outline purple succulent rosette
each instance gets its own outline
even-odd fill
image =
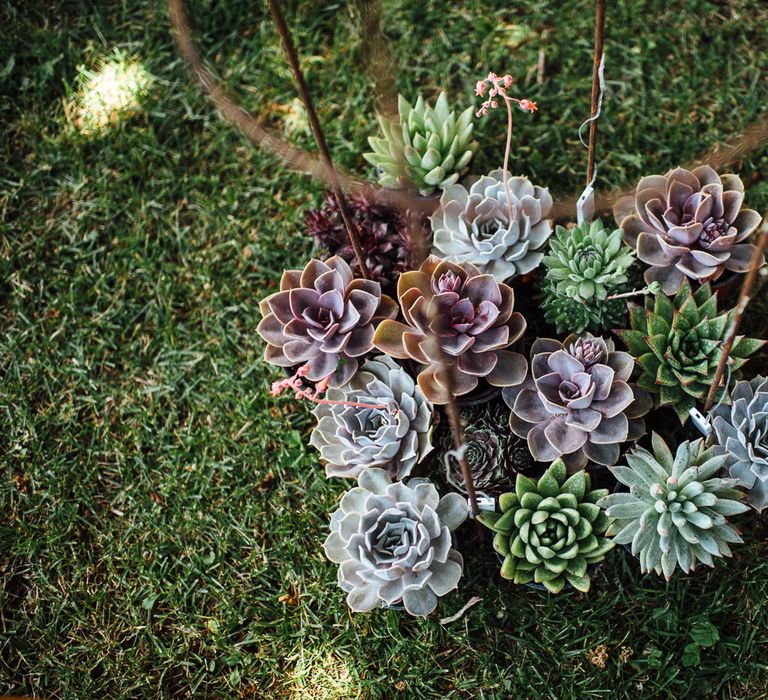
[[[446,404],[451,391],[456,396],[467,394],[477,387],[481,377],[494,386],[512,386],[523,381],[527,370],[525,358],[506,349],[521,337],[526,327],[526,322],[520,313],[514,311],[514,294],[512,288],[496,281],[491,274],[481,274],[475,266],[468,263],[458,265],[430,256],[418,270],[404,273],[398,281],[398,296],[405,323],[392,320],[383,320],[376,331],[373,342],[378,349],[398,359],[411,359],[425,367],[418,375],[418,383],[426,398],[434,403]]]
[[[256,330],[267,343],[264,356],[265,361],[282,367],[305,366],[307,380],[318,381],[330,376],[329,386],[342,387],[356,372],[360,358],[373,349],[372,341],[376,325],[384,318],[393,318],[398,310],[393,300],[381,293],[379,282],[354,277],[349,265],[338,256],[324,261],[313,259],[301,270],[288,270],[283,273],[280,291],[259,302],[263,317]]]
[[[503,398],[511,408],[510,427],[516,435],[527,439],[530,452],[537,461],[547,462],[562,457],[571,472],[581,469],[590,461],[605,466],[614,465],[620,456],[620,443],[636,439],[645,433],[644,416],[651,407],[651,399],[647,392],[628,384],[634,365],[633,357],[626,352],[616,351],[613,341],[587,335],[581,337],[569,336],[563,343],[547,338],[536,340],[531,350],[531,369],[524,384],[503,390]]]
[[[736,174],[719,175],[707,164],[690,171],[679,167],[665,174],[643,177],[638,183],[634,197],[625,198],[616,203],[615,214],[627,243],[636,247],[639,259],[651,266],[645,273],[646,283],[659,282],[664,293],[670,295],[678,291],[686,277],[701,283],[717,280],[726,270],[741,273],[748,271],[755,245],[745,242],[761,222],[761,216],[755,210],[743,209],[744,185]]]

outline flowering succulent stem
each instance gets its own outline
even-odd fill
[[[333,193],[337,201],[343,222],[358,261],[362,278],[371,279],[370,273],[366,265],[356,228],[352,221],[342,189],[340,180],[333,164],[325,139],[323,130],[318,117],[301,69],[298,58],[292,38],[277,0],[266,0],[282,42],[295,80],[300,97],[305,107],[308,119],[324,165],[328,175]]]
[[[511,147],[511,140],[513,125],[513,117],[510,99],[504,95],[508,119],[507,126],[507,132],[504,159],[503,167],[504,187],[506,196],[509,219],[511,222],[513,219],[511,197],[509,189],[509,177],[508,166]]]
[[[278,396],[287,389],[292,390],[297,398],[301,397],[318,404],[331,405],[341,405],[359,408],[379,409],[389,410],[389,406],[385,404],[372,404],[359,402],[331,400],[319,397],[327,388],[329,376],[316,384],[312,390],[304,386],[301,378],[307,374],[303,365],[294,374],[287,378],[273,383],[271,387],[271,396]]]
[[[714,378],[707,395],[705,406],[705,411],[709,411],[712,407],[726,367],[744,312],[751,299],[752,288],[756,279],[757,273],[765,258],[765,251],[768,240],[768,213],[763,219],[763,224],[759,231],[761,235],[753,254],[748,273],[744,280],[737,305],[723,346],[723,350],[715,372]]]
[[[498,102],[495,97],[501,97],[504,101],[507,112],[507,132],[504,159],[504,185],[507,201],[509,220],[513,220],[511,197],[508,184],[508,167],[511,148],[511,141],[513,125],[512,102],[517,103],[521,110],[533,112],[537,111],[537,104],[527,99],[513,98],[506,93],[506,89],[512,84],[512,77],[508,74],[500,77],[491,71],[485,80],[478,81],[476,85],[476,95],[483,96],[487,87],[486,82],[491,84],[491,89],[486,100],[477,112],[477,116],[483,116],[490,109],[498,107]]]

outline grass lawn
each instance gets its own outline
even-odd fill
[[[590,596],[568,592],[554,598],[501,581],[492,555],[469,550],[463,588],[442,600],[437,616],[420,621],[389,610],[351,617],[322,548],[329,515],[347,484],[326,480],[306,439],[312,421],[306,407],[267,392],[278,372],[262,363],[257,301],[275,288],[283,267],[301,265],[312,249],[302,229],[303,212],[323,196],[320,185],[286,170],[273,155],[255,149],[223,122],[196,88],[174,50],[162,1],[0,0],[0,505],[0,693],[74,699],[160,697],[267,698],[768,698],[768,521],[742,517],[749,543],[713,571],[670,582],[640,576],[637,562],[616,551],[596,576]],[[768,6],[748,0],[635,0],[608,3],[605,112],[600,127],[600,187],[632,187],[638,177],[689,161],[768,112]],[[540,114],[516,116],[512,169],[566,196],[582,185],[585,157],[575,131],[589,109],[593,3],[554,0],[432,2],[385,2],[383,14],[397,88],[410,98],[444,88],[459,105],[469,104],[475,80],[491,70],[515,74],[520,95],[539,101]],[[373,128],[374,94],[354,4],[297,1],[285,4],[336,160],[351,171],[371,174],[360,155]],[[311,136],[273,28],[261,3],[193,1],[190,7],[209,63],[250,109],[300,147],[311,147]],[[768,150],[764,147],[736,166],[748,184],[747,205],[764,212],[768,206]],[[503,113],[478,121],[477,173],[499,165],[503,151]],[[751,335],[768,336],[766,293],[747,316]],[[474,595],[483,599],[460,620],[440,625]],[[545,81],[536,85],[535,68],[541,48],[546,56]],[[765,352],[750,370],[768,370]],[[118,115],[104,109],[116,99],[123,106]]]

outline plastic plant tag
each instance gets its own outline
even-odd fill
[[[694,425],[705,438],[711,433],[712,429],[707,419],[696,407],[690,409],[689,414]]]
[[[585,189],[577,201],[576,205],[577,213],[577,221],[578,225],[593,222],[595,210],[594,189],[590,183]]]

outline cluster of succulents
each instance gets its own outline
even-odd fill
[[[736,479],[739,487],[745,490],[749,504],[758,511],[764,510],[768,505],[768,379],[759,375],[750,381],[738,381],[730,394],[730,405],[719,404],[714,410],[712,425],[715,431],[717,452],[725,457],[725,465],[728,469],[731,477]]]
[[[638,386],[658,396],[661,406],[672,406],[682,424],[687,421],[690,410],[705,399],[714,381],[715,371],[721,357],[731,312],[718,313],[716,297],[706,283],[693,292],[686,279],[673,299],[659,293],[654,299],[647,298],[644,306],[630,304],[630,329],[617,331],[642,371],[637,382]],[[764,345],[765,341],[737,335],[730,354],[729,365],[731,375],[735,378],[748,357]]]
[[[640,447],[626,454],[627,465],[612,467],[611,471],[619,482],[628,487],[629,491],[607,495],[597,502],[614,522],[608,531],[616,544],[631,545],[632,554],[638,556],[642,573],[653,571],[669,579],[677,568],[686,573],[694,570],[699,562],[712,567],[715,557],[731,556],[730,544],[743,542],[739,532],[726,518],[747,511],[748,506],[740,501],[741,493],[735,489],[737,479],[717,478],[727,459],[725,455],[717,456],[715,448],[705,449],[703,439],[680,442],[674,456],[664,440],[654,433],[652,439],[652,453]]]
[[[430,256],[417,270],[404,273],[398,281],[398,298],[405,323],[388,319],[379,323],[372,343],[381,351],[399,359],[410,359],[424,367],[418,373],[418,383],[425,396],[435,404],[445,404],[451,395],[461,396],[477,388],[480,377],[493,386],[510,386],[522,382],[528,365],[521,355],[506,349],[521,337],[526,327],[526,322],[520,313],[514,311],[514,294],[511,288],[467,263],[458,265]]]
[[[414,188],[422,195],[429,196],[438,188],[444,188],[457,182],[467,171],[477,144],[473,139],[473,110],[471,106],[458,115],[451,110],[445,93],[441,92],[433,108],[420,95],[413,106],[402,96],[398,97],[399,118],[396,122],[379,115],[382,137],[368,137],[372,151],[362,156],[379,170],[379,185],[390,188]]]
[[[561,456],[571,471],[583,469],[589,461],[605,466],[615,464],[619,457],[621,443],[636,439],[645,433],[644,415],[648,412],[651,402],[647,393],[629,383],[634,365],[632,357],[627,353],[616,350],[612,341],[589,335],[581,337],[571,335],[562,343],[553,339],[540,338],[535,341],[531,350],[530,372],[522,384],[503,390],[503,397],[511,408],[510,427],[515,434],[527,439],[530,452],[537,461],[553,461]]]
[[[357,479],[332,515],[324,552],[338,567],[338,581],[353,612],[395,607],[416,616],[431,615],[441,597],[456,589],[464,568],[452,534],[479,503],[478,521],[492,530],[503,578],[558,593],[567,587],[589,591],[591,569],[617,544],[629,547],[644,571],[672,576],[731,554],[731,545],[743,541],[731,516],[768,507],[768,378],[736,382],[744,362],[766,342],[737,335],[730,350],[728,373],[717,393],[708,440],[681,441],[673,452],[657,434],[648,439],[652,452],[636,443],[646,435],[646,418],[654,404],[673,407],[682,423],[713,387],[734,312],[721,310],[709,284],[727,272],[746,272],[756,247],[747,240],[760,221],[756,212],[743,208],[743,185],[736,175],[719,176],[708,166],[642,178],[635,194],[615,210],[622,227],[609,230],[598,220],[552,231],[553,202],[548,190],[509,173],[507,152],[503,168],[464,182],[474,150],[471,107],[457,116],[442,93],[433,108],[420,97],[413,106],[400,97],[398,121],[379,118],[384,137],[369,139],[373,150],[364,157],[377,168],[382,187],[410,189],[411,193],[366,190],[349,198],[349,208],[370,280],[363,277],[335,198],[305,216],[305,227],[328,258],[310,260],[302,270],[285,270],[278,291],[261,300],[258,333],[266,342],[265,361],[286,369],[286,378],[273,382],[273,396],[287,389],[316,404],[311,441],[328,478]],[[513,78],[491,73],[476,85],[476,95],[486,97],[479,115],[503,104],[534,112],[536,104],[509,96]],[[538,323],[554,325],[556,338],[524,338],[527,321],[515,307],[513,283]],[[612,477],[628,490],[593,489],[592,480]],[[413,192],[428,196],[441,189],[439,204],[414,200]],[[599,334],[614,331],[627,350]],[[637,258],[648,266],[643,287]],[[626,301],[645,294],[643,305]],[[535,288],[531,273],[541,268]],[[497,498],[497,511],[486,510]]]
[[[347,593],[347,604],[355,612],[369,611],[377,607],[402,604],[410,615],[423,616],[430,614],[436,607],[438,598],[455,589],[463,572],[463,560],[460,553],[453,548],[452,533],[467,517],[467,501],[453,492],[441,497],[433,484],[424,479],[412,479],[408,482],[393,482],[383,469],[371,468],[360,472],[358,486],[345,493],[331,519],[331,531],[324,544],[325,555],[339,566],[338,575],[339,586]]]
[[[384,469],[392,478],[400,480],[410,475],[413,469],[432,449],[433,408],[426,400],[411,376],[389,357],[379,356],[366,362],[343,387],[329,389],[325,397],[331,402],[318,404],[313,413],[318,420],[310,439],[310,444],[317,448],[325,465],[327,476],[355,478],[363,471],[374,467]]]
[[[525,441],[510,433],[508,424],[509,410],[503,402],[495,401],[490,403],[469,407],[461,411],[465,449],[464,456],[470,469],[475,490],[483,494],[496,494],[513,484],[516,474],[530,472],[535,465]],[[466,493],[466,487],[460,463],[456,458],[452,431],[446,429],[442,431],[437,450],[437,455],[445,469],[447,482],[459,492]]]
[[[355,277],[349,265],[340,257],[332,257],[324,262],[313,258],[302,270],[288,270],[283,273],[280,290],[260,302],[262,318],[256,330],[266,343],[264,359],[269,363],[284,367],[305,366],[307,380],[319,381],[330,377],[331,386],[344,386],[359,367],[359,359],[374,348],[372,341],[376,325],[384,318],[393,318],[398,311],[392,299],[381,293],[380,285],[376,282]]]
[[[552,233],[552,226],[549,220],[553,202],[548,190],[534,185],[526,177],[509,177],[505,186],[505,171],[496,170],[476,180],[468,189],[459,184],[444,187],[440,200],[440,205],[431,219],[433,233],[433,254],[458,264],[469,263],[477,267],[481,273],[491,274],[499,283],[529,273],[539,266],[544,256],[542,249]]]
[[[385,292],[394,291],[400,274],[413,268],[425,255],[429,248],[431,236],[428,220],[420,213],[409,210],[403,213],[379,202],[371,190],[348,197],[347,203],[352,222],[356,229],[364,257],[364,262],[371,278],[379,282]],[[348,263],[356,276],[360,276],[359,263],[345,229],[336,198],[329,194],[322,208],[308,211],[304,218],[305,229],[315,240],[317,246],[331,255],[340,257]]]
[[[742,274],[748,270],[756,246],[746,241],[760,224],[761,216],[754,210],[743,208],[744,187],[740,178],[733,174],[718,175],[709,165],[703,165],[691,171],[681,168],[671,170],[665,174],[643,177],[637,185],[635,195],[617,203],[615,211],[626,241],[637,249],[638,258],[649,266],[645,274],[647,283],[658,282],[665,294],[675,294],[686,279],[701,283],[716,281],[726,270]]]
[[[627,313],[626,299],[610,297],[629,291],[629,272],[635,260],[633,251],[622,242],[622,230],[607,231],[600,220],[575,226],[570,230],[559,226],[550,241],[548,254],[543,258],[544,273],[541,283],[541,300],[546,320],[556,326],[558,332],[580,333],[586,330],[597,331],[625,325]]]
[[[589,566],[603,560],[615,544],[604,535],[611,523],[610,517],[596,504],[609,493],[606,489],[592,489],[590,477],[586,472],[578,472],[569,477],[564,462],[559,459],[554,461],[537,482],[522,474],[517,475],[514,491],[502,494],[499,499],[500,513],[484,513],[479,516],[479,521],[495,532],[493,544],[495,550],[503,559],[500,575],[519,584],[533,583],[540,584],[553,593],[559,593],[567,583],[584,593],[590,589]]]

